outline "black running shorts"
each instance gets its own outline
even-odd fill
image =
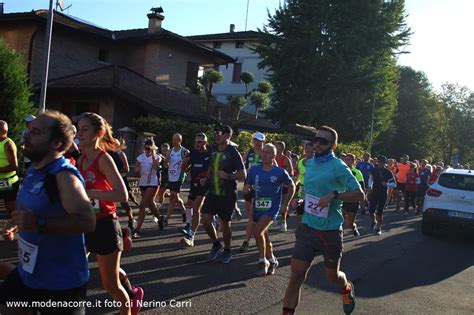
[[[98,255],[107,255],[112,253],[117,250],[119,251],[123,251],[123,245],[122,232],[119,220],[111,217],[113,216],[109,216],[102,219],[96,221],[96,227],[95,231],[85,234],[85,238],[87,247],[87,250]]]
[[[231,218],[236,205],[237,195],[236,193],[224,196],[220,196],[208,193],[203,205],[202,212],[204,214],[218,215],[222,221],[231,221]]]

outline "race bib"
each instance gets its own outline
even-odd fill
[[[269,198],[257,198],[255,201],[255,209],[258,211],[266,211],[270,210],[272,206],[272,202],[271,197],[267,197]]]
[[[39,247],[24,240],[19,236],[18,239],[18,253],[19,259],[22,265],[23,270],[28,273],[33,274],[37,258],[38,252]]]
[[[318,217],[324,218],[328,218],[329,207],[320,208],[318,205],[320,198],[317,197],[309,194],[306,194],[305,201],[305,212],[309,213]]]
[[[14,189],[13,188],[13,187],[10,181],[9,180],[1,179],[0,180],[0,191],[5,191]]]
[[[95,213],[98,214],[100,211],[100,204],[98,199],[91,199],[90,201],[92,206]]]

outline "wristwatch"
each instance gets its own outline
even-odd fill
[[[339,195],[339,192],[335,190],[333,191],[334,197],[334,199],[338,199]]]
[[[46,226],[47,222],[46,218],[41,217],[39,218],[38,218],[37,222],[38,232],[41,233],[45,233],[46,231]]]

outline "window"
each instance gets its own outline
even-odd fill
[[[232,83],[240,83],[241,78],[240,78],[242,70],[242,63],[235,63],[233,69]]]
[[[214,41],[213,44],[213,48],[216,49],[221,49],[222,45],[222,42],[218,41]]]
[[[244,41],[236,41],[235,44],[235,48],[244,48]]]
[[[446,174],[441,174],[441,175],[438,182],[441,186],[448,188],[469,191],[474,191],[474,175],[470,175],[456,174],[444,173]]]
[[[109,59],[109,51],[105,49],[99,49],[98,58],[99,61],[103,62],[107,62],[111,61]]]

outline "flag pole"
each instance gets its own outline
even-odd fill
[[[44,66],[43,79],[41,87],[41,91],[39,109],[40,113],[44,112],[45,110],[46,97],[47,87],[48,76],[50,56],[51,43],[53,20],[53,4],[54,0],[50,0],[48,15],[47,21],[47,25],[45,41],[44,56]]]

